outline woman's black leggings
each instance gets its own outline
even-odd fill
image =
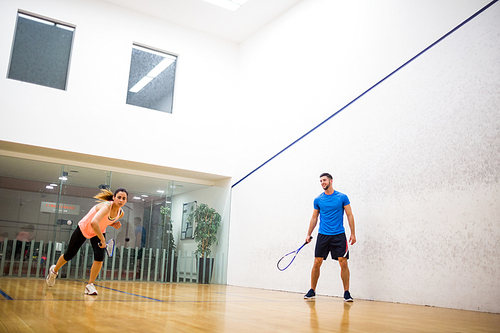
[[[63,256],[66,261],[70,261],[74,257],[75,257],[81,247],[87,239],[82,233],[79,226],[77,226],[70,239],[67,250]],[[94,261],[98,261],[102,262],[104,260],[105,252],[105,248],[100,248],[98,244],[100,243],[100,239],[96,236],[90,239],[94,254]]]

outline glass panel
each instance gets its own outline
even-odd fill
[[[127,96],[127,104],[143,107],[163,112],[172,113],[173,98],[175,75],[177,57],[135,45],[133,45],[128,87]]]
[[[186,203],[195,202],[209,206],[224,216],[223,207],[228,207],[229,184],[226,188],[147,177],[116,172],[0,156],[0,275],[20,276],[44,277],[46,271],[66,249],[77,224],[96,203],[95,195],[103,188],[114,190],[119,187],[125,187],[129,193],[128,201],[124,208],[125,215],[120,220],[122,226],[118,230],[110,226],[106,231],[106,239],[115,239],[116,247],[113,257],[106,257],[99,279],[168,282],[201,282],[200,269],[208,274],[205,281],[211,283],[225,283],[227,270],[228,216],[224,219],[217,232],[217,241],[210,246],[211,253],[200,267],[200,255],[197,251],[199,241],[192,238],[181,239],[183,208]],[[63,267],[59,277],[88,278],[93,260],[93,251],[87,240],[76,257]],[[196,220],[190,220],[192,232],[196,233]],[[20,234],[26,236],[19,241],[15,240]]]
[[[186,189],[189,184],[174,182],[173,203],[173,209],[174,229],[181,230],[181,239],[178,244],[178,273],[180,282],[217,283],[225,284],[226,272],[228,235],[229,229],[227,225],[228,218],[224,207],[228,207],[229,193],[228,189],[223,187],[202,187]],[[194,238],[182,238],[182,218],[184,214],[184,207],[194,207],[194,211],[187,210],[188,220],[193,229]],[[218,219],[214,218],[217,214],[221,216],[221,223],[216,227],[212,224],[210,232],[206,232],[206,226]],[[209,217],[199,213],[207,207],[210,211]],[[207,243],[207,239],[215,233],[215,238]],[[197,205],[190,205],[195,201]],[[205,250],[198,251],[199,247]]]
[[[51,264],[56,262],[57,258],[65,251],[68,245],[72,234],[78,226],[78,222],[89,212],[96,203],[96,199],[92,198],[102,189],[109,188],[112,174],[110,171],[105,171],[87,168],[73,166],[63,165],[58,179],[59,183],[57,188],[54,189],[58,191],[58,201],[56,205],[57,209],[53,212],[54,230],[54,235],[53,239],[56,250],[55,255],[50,261]],[[91,267],[93,260],[93,251],[89,250],[86,261],[83,259],[84,251],[80,250],[78,264],[74,257],[62,270],[61,277],[72,276],[89,276]],[[107,234],[109,230],[114,228],[108,228],[105,238],[109,239]]]
[[[74,28],[25,14],[18,13],[17,23],[12,52],[8,78],[64,90],[66,86]]]

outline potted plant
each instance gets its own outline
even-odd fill
[[[213,258],[208,258],[211,253],[211,247],[213,244],[217,244],[217,233],[221,220],[221,216],[215,209],[210,207],[206,204],[201,203],[189,216],[189,221],[196,223],[194,234],[195,241],[198,243],[197,250],[197,254],[199,258],[198,271],[198,283],[209,283],[212,269],[213,269]]]

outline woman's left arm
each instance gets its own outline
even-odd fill
[[[124,213],[122,209],[119,217],[118,217],[116,222],[112,223],[111,226],[112,226],[116,229],[119,229],[121,227],[121,223],[118,219],[122,218],[124,215]]]

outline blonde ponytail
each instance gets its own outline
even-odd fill
[[[101,189],[101,192],[98,194],[94,196],[94,198],[99,200],[100,201],[111,201],[113,198],[113,192],[112,192],[108,189]]]

